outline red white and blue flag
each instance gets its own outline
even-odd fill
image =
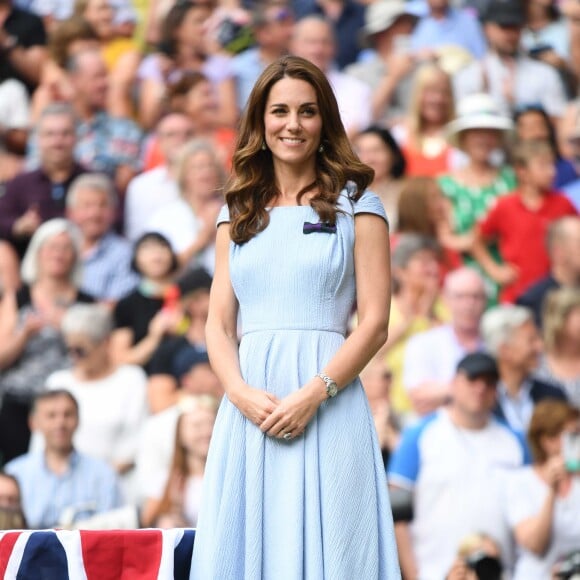
[[[195,530],[173,529],[168,530],[146,529],[142,530],[127,530],[95,531],[91,530],[69,531],[16,531],[0,532],[0,580],[189,580]]]

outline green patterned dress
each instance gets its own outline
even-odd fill
[[[484,217],[497,198],[514,190],[517,184],[515,174],[510,167],[504,166],[499,171],[496,180],[492,183],[483,187],[469,187],[457,182],[452,175],[444,175],[438,178],[438,182],[445,196],[450,200],[453,210],[453,217],[454,233],[463,234],[472,230],[476,223]],[[485,274],[478,264],[468,255],[464,253],[463,258],[465,264],[475,267],[484,277],[488,291],[490,305],[497,303],[499,287],[491,278]],[[496,260],[501,261],[501,257],[495,244],[491,244],[489,249]]]

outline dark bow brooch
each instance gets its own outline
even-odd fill
[[[320,233],[325,233],[336,234],[337,230],[336,224],[331,224],[328,222],[320,222],[316,223],[304,222],[303,227],[303,234]]]

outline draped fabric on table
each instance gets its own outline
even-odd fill
[[[174,529],[168,530],[148,529],[144,530],[96,531],[18,531],[0,532],[0,580],[185,580],[189,578],[195,530]]]

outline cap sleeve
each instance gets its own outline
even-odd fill
[[[227,204],[224,204],[221,209],[219,213],[218,217],[216,221],[216,227],[220,225],[222,223],[229,223],[230,220],[229,211]]]
[[[379,197],[374,193],[366,189],[365,191],[359,199],[353,203],[353,209],[354,215],[368,213],[376,215],[383,218],[389,226],[389,222],[383,204]]]

